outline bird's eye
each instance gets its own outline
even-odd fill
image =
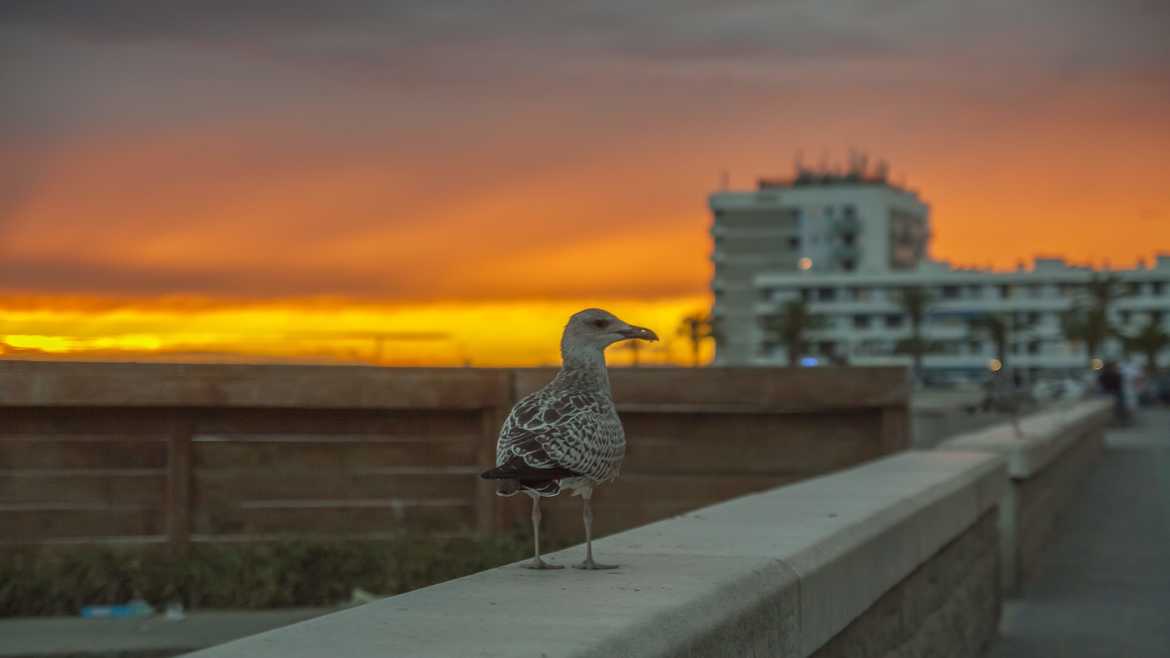
[[[607,320],[601,319],[595,320],[591,323],[595,328],[603,329],[607,327],[609,323]]]

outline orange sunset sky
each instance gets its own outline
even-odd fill
[[[226,2],[145,3],[115,0],[101,3],[5,2],[0,10],[0,349],[7,358],[140,358],[501,365],[553,362],[564,317],[583,306],[600,305],[671,338],[681,316],[708,306],[708,194],[727,170],[733,187],[750,187],[760,175],[788,174],[795,154],[841,161],[850,147],[882,158],[932,205],[933,255],[959,264],[1009,268],[1038,254],[1124,268],[1170,247],[1170,3],[1138,0],[723,2],[605,2],[551,9],[544,3]],[[641,353],[646,362],[685,361],[687,345],[676,337]]]

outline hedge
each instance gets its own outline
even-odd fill
[[[121,603],[139,597],[159,607],[176,600],[191,608],[265,608],[333,605],[349,599],[355,587],[384,596],[404,592],[521,559],[531,554],[531,540],[521,534],[502,537],[476,538],[405,537],[383,541],[342,541],[292,540],[260,543],[196,544],[182,560],[174,558],[165,546],[116,546],[90,545],[8,548],[0,550],[0,616],[74,615],[83,605]]]

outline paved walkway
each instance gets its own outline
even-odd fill
[[[1135,427],[1109,431],[1105,455],[1080,492],[1071,500],[1021,597],[1006,603],[1000,638],[989,653],[989,658],[1170,658],[1170,410],[1142,411]]]
[[[57,617],[0,619],[0,658],[51,656],[58,658],[72,657],[113,656],[120,658],[158,658],[185,653],[307,619],[336,609],[296,608],[265,611],[210,611],[193,613],[181,621],[167,621],[162,616],[145,619],[89,619]]]

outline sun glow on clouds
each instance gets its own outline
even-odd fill
[[[602,306],[633,323],[652,327],[664,340],[659,344],[642,346],[637,357],[644,364],[689,363],[691,345],[675,334],[681,317],[708,307],[708,299],[697,296],[648,301],[611,299],[532,302],[444,303],[397,306],[320,304],[312,302],[200,308],[6,308],[0,316],[0,354],[13,358],[54,358],[112,360],[259,361],[462,366],[549,365],[559,363],[559,336],[569,314],[591,305]],[[618,365],[628,364],[634,355],[620,344],[609,351],[609,362]],[[702,361],[710,360],[711,346],[703,345]]]

